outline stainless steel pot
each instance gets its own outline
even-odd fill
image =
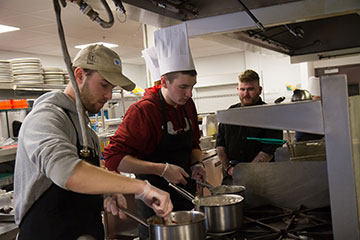
[[[194,200],[194,204],[199,207],[199,210],[205,214],[205,222],[206,228],[209,233],[222,233],[234,231],[242,227],[243,221],[243,202],[244,198],[242,196],[233,194],[224,194],[222,195],[208,196],[199,198]]]
[[[197,211],[180,211],[176,212],[172,212],[168,217],[166,224],[161,224],[161,218],[157,216],[154,216],[148,219],[150,239],[176,239],[183,240],[194,239],[205,240],[206,238],[205,217],[204,213]]]
[[[163,218],[156,216],[152,216],[146,221],[141,218],[127,209],[121,208],[127,216],[128,216],[147,227],[149,231],[149,236],[151,240],[165,240],[176,239],[183,240],[194,239],[205,240],[206,238],[205,217],[204,213],[197,211],[183,211],[171,212],[167,218],[165,222]]]
[[[238,229],[242,227],[243,219],[243,203],[244,199],[242,196],[233,194],[227,194],[211,196],[201,197],[195,197],[182,188],[173,184],[169,183],[169,185],[175,189],[183,196],[187,199],[191,201],[195,205],[195,209],[200,211],[205,214],[205,224],[207,232],[212,233],[221,233],[230,232]]]

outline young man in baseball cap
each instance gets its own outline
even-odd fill
[[[103,206],[114,214],[120,214],[123,218],[123,213],[119,211],[118,205],[127,206],[121,193],[134,193],[136,198],[141,200],[150,207],[160,216],[165,216],[172,211],[172,205],[169,194],[144,181],[129,178],[106,170],[99,167],[100,153],[99,142],[96,134],[89,126],[85,130],[88,138],[90,154],[85,158],[78,154],[82,148],[83,142],[76,106],[75,92],[70,82],[64,91],[53,91],[40,96],[35,102],[32,110],[25,119],[20,130],[16,159],[14,189],[15,197],[15,219],[20,228],[18,239],[77,239],[82,236],[88,239],[104,239],[104,229],[102,224],[101,211]],[[117,85],[129,90],[134,88],[135,84],[122,74],[120,58],[115,52],[101,45],[91,45],[81,50],[74,59],[74,76],[80,92],[80,97],[85,111],[96,114],[112,96],[112,89]],[[103,199],[101,194],[112,193],[112,198]],[[153,198],[159,199],[155,204]],[[90,121],[86,118],[87,127]]]

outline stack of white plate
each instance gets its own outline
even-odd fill
[[[15,59],[11,59],[10,62],[12,73],[12,78],[14,83],[17,84],[43,84],[44,82],[42,72],[42,66],[40,60],[41,59],[33,58],[19,58]]]
[[[67,84],[70,82],[70,77],[68,72],[65,68],[64,71],[64,83]]]
[[[0,60],[0,83],[11,83],[12,81],[11,72],[10,61],[2,60]]]
[[[63,69],[58,67],[43,67],[43,71],[44,81],[45,84],[59,85],[63,85],[64,83],[64,76]]]

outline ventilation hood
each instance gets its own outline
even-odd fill
[[[289,55],[292,63],[325,59],[355,54],[360,54],[360,33],[358,29],[360,25],[360,0],[354,0],[240,0],[227,0],[223,1],[217,0],[123,0],[129,18],[147,24],[157,27],[164,27],[186,21],[190,37],[202,37],[231,44],[243,47],[245,42],[281,53]]]

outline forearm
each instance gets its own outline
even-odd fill
[[[202,162],[202,153],[200,149],[193,149],[191,153],[191,165],[201,162]]]
[[[259,152],[257,156],[254,158],[252,162],[269,162],[273,157],[273,155],[265,153],[266,152]]]
[[[219,147],[216,147],[216,151],[219,159],[222,164],[223,168],[224,169],[228,169],[229,165],[229,161],[225,152],[225,147],[221,146],[217,146]]]
[[[160,176],[164,170],[165,166],[165,164],[161,163],[156,163],[148,161],[141,160],[137,158],[130,155],[126,155],[120,162],[117,169],[120,172],[125,172],[139,174],[153,174],[158,175]]]
[[[72,175],[67,181],[65,186],[68,189],[75,192],[87,194],[94,194],[117,193],[130,194],[134,193],[137,194],[142,192],[146,184],[145,182],[132,178],[126,177],[120,174],[114,173],[106,170],[99,167],[94,166],[82,160],[75,168]]]

